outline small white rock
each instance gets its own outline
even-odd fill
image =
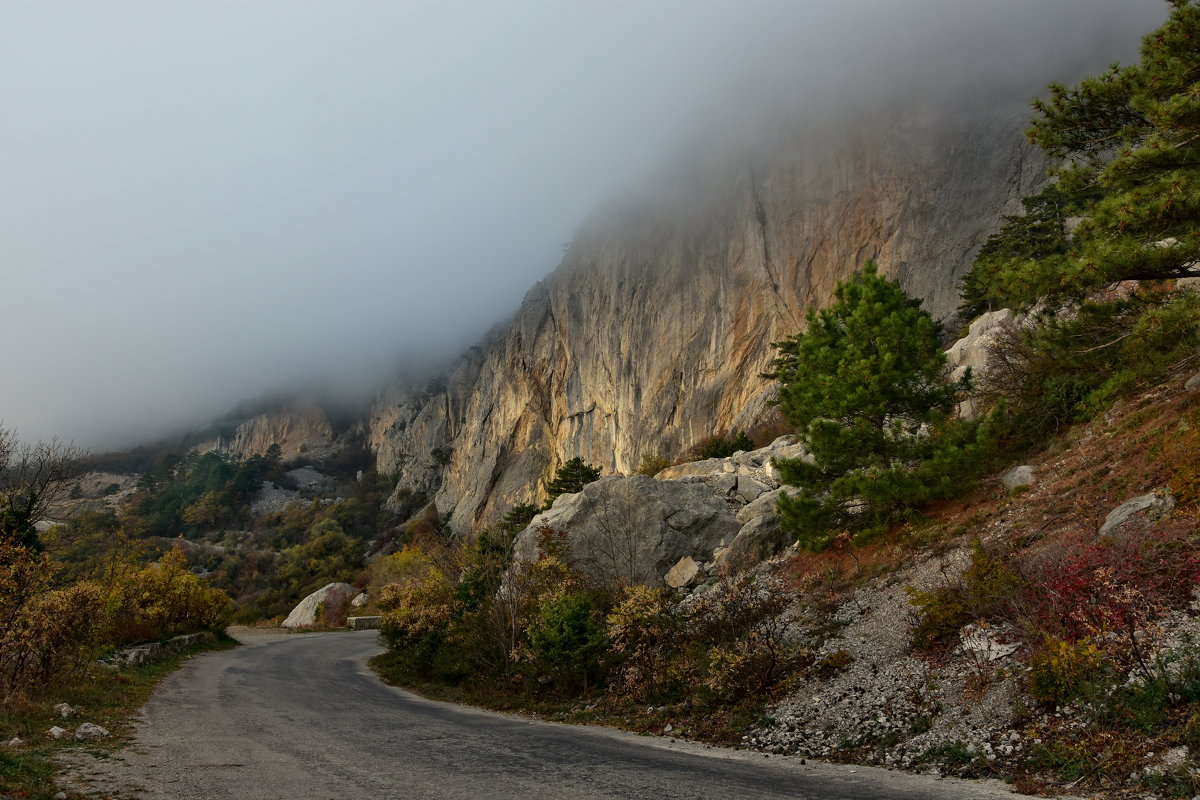
[[[66,719],[75,713],[74,709],[66,703],[58,703],[52,709],[61,716],[61,718]]]
[[[51,738],[57,740],[62,739],[67,734],[66,730],[58,726],[53,726],[47,731],[47,735]]]
[[[84,723],[75,730],[74,738],[81,741],[102,739],[110,736],[109,732],[101,726],[91,723]]]
[[[13,737],[8,743],[7,747],[14,748],[18,747],[23,744],[23,740],[18,737]]]

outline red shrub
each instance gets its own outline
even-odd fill
[[[1186,604],[1200,576],[1200,549],[1193,537],[1179,532],[1153,531],[1100,541],[1085,535],[1077,535],[1016,556],[1012,564],[1029,586],[1019,601],[1020,610],[1040,629],[1071,642],[1108,631],[1125,631],[1138,629],[1167,609]]]

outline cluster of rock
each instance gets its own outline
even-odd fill
[[[826,758],[845,748],[858,748],[886,741],[869,760],[892,766],[911,767],[925,758],[930,751],[947,742],[960,742],[970,752],[997,757],[1019,753],[1025,745],[1011,727],[1014,711],[1021,708],[1021,696],[1013,681],[994,680],[968,703],[964,696],[972,676],[996,675],[1013,666],[1018,645],[1008,642],[1002,633],[968,625],[960,634],[961,644],[944,663],[934,664],[911,653],[912,612],[905,586],[927,591],[967,567],[970,555],[964,550],[911,567],[887,585],[869,584],[856,589],[839,607],[829,620],[839,633],[814,643],[817,669],[788,699],[769,710],[776,723],[745,736],[745,744],[771,752]]]
[[[46,737],[55,740],[60,740],[69,737],[77,741],[97,741],[110,737],[109,731],[101,726],[90,722],[84,722],[76,727],[73,733],[67,729],[57,725],[53,726],[46,731]],[[53,706],[53,710],[65,721],[77,713],[68,703],[59,703]],[[14,737],[7,742],[7,746],[11,748],[17,748],[22,746],[26,743],[18,737]]]
[[[803,458],[805,453],[793,436],[785,436],[758,450],[669,467],[652,478],[643,475],[610,476],[585,486],[579,493],[560,495],[550,509],[538,515],[516,539],[516,559],[527,561],[537,560],[543,530],[563,532],[568,558],[593,579],[605,583],[626,582],[659,585],[663,580],[679,589],[701,584],[721,570],[747,568],[779,553],[790,544],[790,537],[782,532],[775,505],[781,491],[775,459]]]

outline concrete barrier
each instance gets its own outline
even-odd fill
[[[204,632],[193,634],[177,636],[165,642],[157,642],[139,645],[121,650],[109,659],[109,662],[124,667],[133,667],[156,663],[206,641],[212,641],[216,638],[212,633]]]
[[[350,630],[374,630],[379,629],[382,620],[382,616],[353,616],[348,618],[347,623]]]

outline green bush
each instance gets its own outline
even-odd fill
[[[528,628],[529,646],[539,668],[560,686],[567,689],[582,687],[585,692],[600,676],[600,657],[605,652],[607,644],[599,607],[592,594],[582,591],[554,593],[541,600]]]
[[[1072,643],[1048,637],[1039,650],[1030,657],[1029,694],[1038,703],[1052,707],[1064,704],[1083,694],[1104,672],[1103,655],[1093,642],[1084,641]]]
[[[919,649],[927,649],[942,645],[956,636],[962,627],[971,622],[998,616],[1018,594],[1024,583],[1018,574],[1000,557],[981,546],[977,546],[972,551],[971,562],[958,580],[929,591],[918,591],[906,586],[911,602],[918,610],[918,619],[912,631],[913,646]]]
[[[668,467],[670,464],[669,460],[661,456],[655,455],[644,455],[638,468],[636,474],[652,477]]]
[[[601,474],[601,469],[584,463],[580,457],[574,457],[557,470],[554,480],[545,485],[548,497],[544,508],[548,509],[556,498],[562,494],[579,492],[587,484],[598,480]]]
[[[688,453],[693,460],[703,460],[713,458],[727,458],[740,451],[749,451],[755,449],[755,444],[743,430],[730,437],[715,435],[698,442]]]

